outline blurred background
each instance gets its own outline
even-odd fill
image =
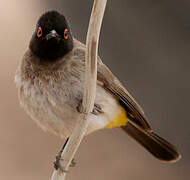
[[[103,60],[119,78],[137,100],[144,109],[155,131],[177,146],[182,155],[182,159],[174,164],[166,164],[155,159],[139,145],[118,129],[100,131],[90,135],[84,139],[75,157],[77,164],[75,168],[70,169],[68,180],[117,180],[151,180],[160,180],[164,179],[171,180],[189,180],[190,172],[190,120],[189,116],[190,84],[190,1],[186,0],[142,0],[108,0],[107,6],[100,39],[99,53]],[[29,41],[34,30],[37,19],[44,11],[55,9],[66,15],[71,25],[74,36],[85,43],[85,39],[92,5],[92,1],[64,0],[32,0],[0,0],[0,41],[0,68],[1,99],[0,108],[0,179],[5,180],[41,180],[50,179],[53,169],[53,163],[55,155],[63,143],[58,137],[43,132],[26,114],[19,106],[14,80],[14,75],[18,64],[28,46]]]

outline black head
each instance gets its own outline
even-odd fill
[[[30,48],[33,53],[39,57],[43,59],[50,60],[54,60],[65,55],[70,51],[73,49],[73,39],[72,37],[70,28],[64,16],[59,13],[55,11],[49,11],[42,15],[39,19],[37,23],[35,32],[34,33],[30,42]]]

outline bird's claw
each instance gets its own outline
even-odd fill
[[[62,153],[69,139],[68,137],[61,149],[56,156],[56,158],[53,164],[54,164],[55,171],[56,170],[60,169],[64,172],[69,172],[66,170],[62,170],[60,167],[60,162]],[[71,167],[75,167],[76,163],[74,159],[72,159],[70,166]]]
[[[79,103],[77,107],[78,108],[76,108],[79,113],[82,113],[82,101],[83,100],[79,101]]]
[[[75,167],[76,166],[76,162],[75,159],[72,159],[70,166],[71,167]]]
[[[55,171],[56,170],[61,169],[62,171],[67,173],[69,171],[65,170],[62,170],[62,168],[60,168],[60,162],[61,158],[58,154],[58,156],[56,156],[56,159],[53,164],[54,164]],[[76,166],[76,162],[75,159],[72,159],[70,166],[71,167],[75,167]]]
[[[101,113],[103,113],[103,111],[100,105],[95,103],[94,106],[92,113],[95,115],[97,115]]]
[[[93,111],[92,109],[92,114],[97,115],[101,113],[103,113],[103,111],[100,105],[95,103],[94,106]],[[82,101],[80,101],[77,107],[77,111],[80,113],[82,113]]]

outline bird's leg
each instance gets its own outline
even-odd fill
[[[94,106],[92,113],[92,114],[97,115],[101,113],[103,113],[103,111],[100,105],[95,103]],[[82,113],[82,101],[80,101],[77,107],[77,111],[80,113]]]
[[[56,156],[56,160],[54,162],[54,167],[57,171],[58,170],[60,166],[60,162],[59,164],[61,157],[61,155],[69,139],[70,138],[67,138],[64,144],[61,149],[57,154]]]
[[[54,167],[57,171],[60,167],[60,165],[61,155],[69,139],[69,137],[68,137],[65,142],[61,149],[56,156],[56,160],[54,162]],[[76,165],[76,161],[75,163],[74,158],[71,163],[70,167],[74,167]]]

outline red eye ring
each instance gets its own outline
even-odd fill
[[[68,40],[67,39],[69,38],[68,32],[69,33],[68,29],[65,29],[64,32],[64,39]]]
[[[39,27],[37,32],[37,36],[39,39],[42,35],[42,29],[43,28]]]

